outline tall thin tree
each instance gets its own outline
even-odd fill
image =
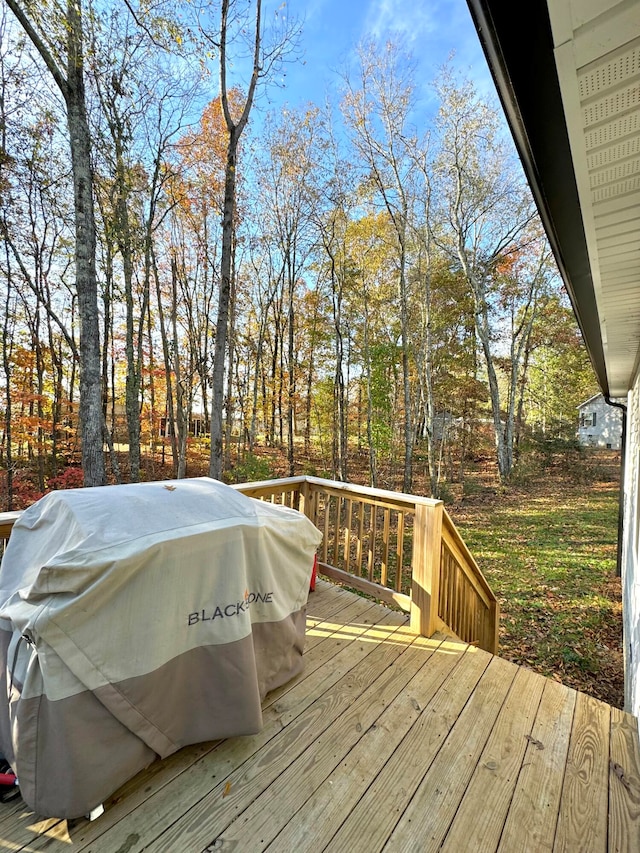
[[[262,0],[256,0],[254,24],[253,65],[247,93],[238,118],[233,116],[229,98],[230,89],[228,82],[229,15],[234,5],[234,0],[222,0],[220,17],[219,62],[220,102],[228,135],[226,152],[220,269],[220,283],[215,341],[212,384],[211,419],[211,439],[209,473],[211,477],[220,479],[222,472],[223,448],[223,410],[225,386],[224,379],[231,286],[232,263],[237,189],[237,163],[239,141],[248,121],[262,67],[261,58],[261,43],[262,29],[261,22]]]
[[[37,50],[64,98],[72,164],[75,219],[75,264],[80,326],[79,344],[80,360],[80,414],[84,484],[88,486],[104,485],[106,479],[103,451],[103,420],[101,400],[101,368],[96,266],[96,240],[90,131],[87,119],[84,60],[83,9],[81,0],[68,0],[65,10],[57,4],[53,7],[56,21],[67,35],[61,57],[56,57],[54,46],[48,42],[45,20],[39,18],[40,8],[36,3],[19,4],[16,0],[7,0],[7,4]]]

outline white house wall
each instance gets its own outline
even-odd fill
[[[626,462],[625,467],[624,523],[622,565],[623,627],[625,668],[625,708],[640,718],[640,499],[640,372],[636,377],[627,401],[628,409]]]

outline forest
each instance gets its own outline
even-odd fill
[[[593,371],[498,103],[449,64],[430,83],[429,110],[410,57],[399,43],[362,42],[324,104],[270,108],[268,94],[284,73],[304,75],[304,28],[281,7],[267,16],[261,0],[114,2],[7,0],[0,10],[0,490],[2,509],[20,509],[50,489],[206,474],[231,481],[270,476],[263,451],[280,451],[288,473],[311,473],[411,492],[418,475],[432,496],[443,496],[449,483],[462,481],[477,454],[488,453],[503,484],[514,478],[526,452],[575,442],[577,405],[597,390]]]

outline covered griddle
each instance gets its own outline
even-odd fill
[[[39,816],[74,817],[86,814],[154,759],[167,756],[187,744],[260,731],[261,703],[266,693],[297,675],[302,667],[306,605],[315,551],[322,535],[301,512],[254,500],[211,478],[192,479],[51,492],[23,513],[15,525],[0,568],[0,748],[18,776],[23,799]]]

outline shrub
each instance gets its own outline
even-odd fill
[[[21,469],[14,472],[12,482],[12,503],[13,509],[22,510],[39,500],[43,495],[36,484],[34,475],[27,469]],[[5,505],[8,505],[7,493],[7,476],[6,471],[2,471],[0,477],[0,488],[2,492]]]
[[[51,490],[69,489],[82,488],[84,481],[82,468],[69,466],[63,472],[54,477],[49,478],[47,486]]]
[[[484,489],[481,483],[474,479],[469,479],[468,477],[464,479],[462,486],[462,491],[463,497],[471,497],[476,496],[482,493]]]
[[[450,484],[444,481],[443,481],[438,484],[437,488],[437,492],[435,497],[441,500],[446,504],[451,504],[454,500],[454,495],[453,490]]]
[[[273,478],[273,473],[268,460],[257,456],[249,452],[243,459],[237,461],[230,471],[225,472],[225,480],[237,483],[257,481]]]

